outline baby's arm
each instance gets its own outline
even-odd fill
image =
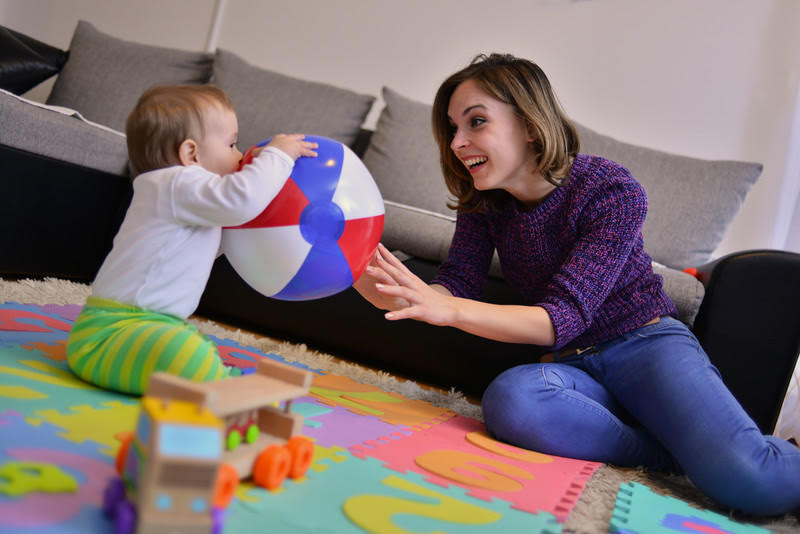
[[[304,141],[305,136],[301,134],[287,135],[275,135],[266,148],[273,146],[273,150],[264,150],[260,147],[249,151],[243,156],[244,164],[239,171],[223,176],[206,173],[183,173],[173,190],[177,192],[174,208],[178,219],[189,224],[200,225],[234,226],[242,224],[257,216],[277,195],[290,175],[295,162],[300,156],[316,157],[317,142]]]

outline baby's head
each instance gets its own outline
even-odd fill
[[[220,89],[210,85],[174,85],[149,88],[143,93],[127,120],[126,131],[129,156],[134,169],[138,173],[175,165],[187,165],[198,164],[210,171],[219,174],[234,172],[238,167],[241,155],[237,148],[238,124],[233,106],[228,96]]]

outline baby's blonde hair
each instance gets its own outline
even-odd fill
[[[178,152],[181,143],[188,139],[201,140],[205,134],[203,117],[206,110],[212,106],[233,111],[233,104],[225,92],[213,85],[164,85],[150,88],[142,94],[126,122],[127,147],[131,163],[136,174],[181,163]]]

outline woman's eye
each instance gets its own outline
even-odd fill
[[[480,117],[474,117],[470,119],[470,126],[473,127],[477,127],[485,123],[486,121],[484,118]]]

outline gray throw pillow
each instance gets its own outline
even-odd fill
[[[727,228],[740,208],[746,195],[761,173],[763,166],[757,163],[706,160],[667,153],[618,141],[577,124],[580,137],[582,153],[600,155],[624,165],[643,186],[648,194],[648,214],[643,229],[646,250],[656,261],[678,269],[702,265],[708,261],[723,237]]]
[[[303,80],[256,67],[229,51],[218,49],[214,60],[212,82],[229,95],[236,109],[239,122],[239,147],[243,150],[274,135],[282,133],[301,133],[322,136],[337,140],[349,146],[353,144],[375,99],[373,96],[359,94],[349,90],[322,83]]]
[[[112,37],[99,31],[91,24],[85,21],[79,21],[70,44],[68,59],[59,75],[47,100],[48,104],[66,107],[77,110],[87,119],[124,132],[127,118],[142,92],[153,85],[207,83],[210,77],[212,58],[210,54],[145,45]]]
[[[708,261],[740,207],[746,194],[761,172],[763,166],[757,163],[705,160],[666,153],[617,141],[576,124],[581,138],[581,152],[603,156],[626,166],[643,185],[648,195],[649,211],[643,230],[646,250],[658,262],[677,269],[700,265]],[[382,94],[386,103],[363,159],[376,181],[385,199],[447,215],[454,215],[446,206],[450,198],[442,177],[437,149],[431,129],[431,106],[408,99],[385,87]],[[386,234],[396,239],[413,240],[412,232],[419,233],[418,225],[407,228],[391,228],[388,212]],[[442,246],[438,244],[429,250],[441,250]],[[442,235],[434,229],[435,235]]]
[[[438,149],[431,128],[431,105],[420,103],[407,98],[385,86],[382,92],[385,105],[380,115],[369,145],[364,154],[363,161],[375,179],[384,199],[454,217],[456,213],[447,207],[450,197],[441,172]]]

